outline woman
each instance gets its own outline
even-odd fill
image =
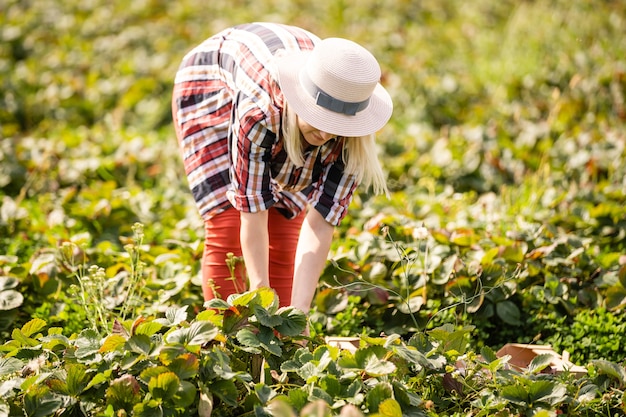
[[[282,306],[291,305],[308,312],[330,248],[334,228],[343,220],[357,184],[372,185],[376,193],[387,193],[384,176],[376,155],[374,133],[386,124],[392,114],[392,103],[389,95],[379,83],[380,68],[375,58],[365,49],[353,42],[337,38],[321,40],[310,32],[291,26],[269,23],[250,23],[229,28],[209,38],[186,55],[176,75],[173,98],[173,118],[191,191],[205,224],[205,248],[202,262],[203,294],[206,300],[267,286],[275,290]],[[243,257],[249,286],[245,286],[244,272],[238,268],[233,279],[226,261],[228,252]]]

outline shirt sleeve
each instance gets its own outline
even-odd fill
[[[347,213],[348,208],[352,200],[354,192],[358,184],[355,177],[344,172],[344,165],[342,159],[338,159],[325,167],[313,189],[313,191],[309,198],[309,204],[321,214],[326,221],[334,226],[338,226]]]
[[[235,97],[229,130],[229,150],[231,159],[230,176],[231,187],[227,193],[228,200],[237,210],[247,212],[255,212],[267,210],[278,201],[278,196],[272,184],[270,166],[272,154],[272,148],[276,140],[276,134],[268,128],[268,119],[265,112],[252,101],[240,94]]]

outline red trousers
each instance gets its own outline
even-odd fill
[[[238,257],[242,257],[242,253],[240,241],[240,212],[233,208],[229,209],[205,221],[205,244],[202,263],[202,285],[204,300],[216,298],[226,299],[229,295],[242,292],[247,290],[247,283],[245,271],[241,263],[237,263],[233,278],[226,261],[229,252]],[[269,250],[269,267],[270,287],[275,290],[279,298],[280,306],[286,306],[290,304],[293,279],[295,254],[300,231],[305,215],[304,211],[294,219],[287,219],[274,208],[270,208],[268,214]]]

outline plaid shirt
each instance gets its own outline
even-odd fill
[[[190,188],[202,216],[207,219],[233,205],[238,211],[255,212],[275,207],[290,219],[311,204],[330,223],[337,226],[345,215],[357,184],[354,177],[344,173],[344,164],[342,158],[343,138],[334,139],[318,147],[309,147],[304,153],[305,165],[297,168],[287,156],[282,144],[281,117],[284,104],[284,97],[279,87],[273,57],[286,51],[310,50],[319,39],[315,35],[295,27],[277,24],[253,23],[227,29],[208,39],[187,54],[184,58],[175,79],[173,102],[173,116]]]

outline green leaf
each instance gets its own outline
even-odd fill
[[[454,244],[463,247],[467,247],[472,245],[478,241],[479,237],[475,233],[473,229],[458,229],[452,232],[450,241]]]
[[[385,263],[377,261],[370,264],[368,270],[364,271],[367,279],[372,282],[384,282],[385,279],[388,273],[388,269]]]
[[[180,324],[186,320],[188,315],[187,311],[188,307],[184,306],[179,308],[173,307],[168,308],[165,312],[165,317],[163,318],[155,319],[154,322],[158,323],[164,326],[169,327],[175,326]]]
[[[490,347],[486,346],[485,346],[481,348],[481,355],[485,360],[486,362],[490,363],[495,361],[499,359],[498,358],[496,354]]]
[[[227,309],[231,307],[229,303],[224,300],[218,298],[214,298],[204,303],[204,307],[207,309],[212,309],[223,310]]]
[[[614,310],[622,308],[626,306],[626,288],[619,286],[615,285],[607,289],[606,294],[606,305],[608,309]]]
[[[507,261],[514,263],[520,263],[524,261],[525,252],[525,248],[523,245],[515,244],[515,245],[500,247],[500,256]]]
[[[626,370],[621,366],[615,363],[605,360],[592,360],[591,363],[593,366],[597,368],[598,372],[605,374],[617,380],[622,386],[626,385]]]
[[[11,334],[12,339],[20,345],[18,346],[25,347],[32,347],[37,346],[40,344],[38,340],[31,338],[25,336],[20,329],[13,329],[12,333]]]
[[[158,365],[160,366],[153,366],[147,367],[141,371],[140,375],[140,379],[143,381],[148,382],[151,378],[156,377],[161,374],[163,373],[170,372],[170,369],[168,367],[163,365]]]
[[[386,355],[388,351],[383,346],[379,345],[370,345],[357,349],[354,353],[354,357],[360,369],[364,369],[367,362],[372,355],[378,358]],[[327,354],[326,352],[323,353]]]
[[[107,353],[112,352],[121,348],[125,346],[126,342],[126,338],[120,335],[109,335],[104,341],[99,351],[102,353]]]
[[[366,402],[370,413],[374,413],[378,412],[381,404],[386,400],[392,398],[393,393],[393,389],[390,383],[384,382],[376,384],[374,388],[367,393],[366,398]]]
[[[500,250],[497,246],[486,251],[480,261],[482,265],[488,265],[493,263],[495,259],[498,255]]]
[[[259,305],[262,307],[274,312],[278,305],[278,299],[274,290],[269,287],[262,287],[258,289],[240,294],[234,294],[228,297],[228,302],[234,306],[251,306],[255,304]]]
[[[394,398],[398,403],[403,411],[415,407],[419,407],[423,403],[422,399],[418,394],[418,393],[407,387],[407,385],[403,382],[397,380],[392,383],[393,386]]]
[[[341,385],[338,379],[333,375],[325,375],[318,382],[320,387],[332,397],[339,397],[341,394]]]
[[[167,367],[178,376],[182,380],[193,378],[197,375],[199,368],[199,362],[197,356],[190,353],[185,354],[180,356],[173,360]]]
[[[413,347],[408,347],[403,345],[393,346],[393,351],[400,357],[412,364],[422,367],[423,366],[430,367],[430,364],[424,353],[421,352]]]
[[[360,369],[359,365],[356,360],[355,356],[349,351],[345,350],[341,352],[341,355],[337,361],[337,364],[341,367],[347,369]]]
[[[527,390],[524,386],[517,384],[502,387],[501,392],[501,397],[515,404],[523,406],[529,406],[529,394]]]
[[[302,365],[298,362],[291,360],[286,360],[288,361],[281,362],[280,369],[283,372],[295,372],[299,370]]]
[[[52,415],[63,406],[63,401],[58,397],[50,393],[48,389],[44,386],[38,385],[40,386],[32,386],[25,392],[23,402],[23,410],[28,417],[47,417]]]
[[[396,367],[391,361],[381,360],[373,354],[370,354],[367,359],[365,365],[363,369],[369,376],[376,377],[390,374],[396,371]]]
[[[301,388],[299,389],[292,389],[288,391],[288,395],[289,401],[296,409],[301,409],[307,404],[308,400],[308,394]]]
[[[428,332],[429,335],[436,340],[443,341],[447,339],[449,335],[455,331],[455,329],[453,325],[449,323],[445,323],[444,325],[440,326],[429,331]]]
[[[140,393],[140,385],[134,376],[126,374],[112,381],[106,391],[105,395],[107,402],[113,405],[117,409],[131,409],[135,404],[139,402],[141,398]]]
[[[80,364],[69,364],[66,368],[67,374],[66,381],[68,393],[67,394],[74,397],[78,397],[85,389],[89,383],[91,377],[87,373],[86,367]]]
[[[5,290],[0,292],[0,311],[5,311],[15,309],[19,307],[23,304],[24,299],[23,295],[19,292],[14,290]]]
[[[456,265],[458,261],[458,255],[452,254],[443,262],[442,267],[439,273],[435,274],[432,279],[432,283],[438,285],[444,285],[448,283],[450,279],[454,274]]]
[[[270,416],[291,417],[297,417],[294,411],[294,406],[292,400],[286,395],[282,394],[276,396],[269,402],[265,408]]]
[[[407,300],[403,300],[396,305],[397,309],[404,314],[410,314],[414,313],[419,312],[424,304],[424,298],[420,295],[412,296]],[[420,293],[423,291],[419,290],[417,291]]]
[[[490,348],[485,346],[481,348],[481,355],[487,362],[487,368],[491,373],[495,374],[499,370],[503,368],[506,363],[510,360],[510,356],[506,355],[502,357],[498,358],[495,352]]]
[[[438,350],[442,353],[446,354],[447,353],[456,355],[463,354],[467,348],[469,335],[473,329],[473,326],[465,326],[460,329],[455,329],[453,325],[449,323],[443,325],[428,332],[429,335],[435,340],[441,341],[440,342]]]
[[[292,337],[302,334],[306,328],[307,322],[307,316],[301,311],[292,307],[283,307],[278,310],[278,313],[283,320],[275,329],[283,336]]]
[[[482,303],[482,304],[476,312],[476,316],[481,320],[485,320],[489,319],[493,317],[495,313],[495,309],[493,304],[491,303]]]
[[[68,395],[68,390],[67,383],[64,381],[55,376],[55,377],[48,378],[46,381],[46,385],[50,388],[51,392],[52,392],[67,396]]]
[[[581,387],[579,391],[576,399],[580,402],[584,404],[589,402],[595,399],[600,391],[599,387],[596,385],[591,383],[587,383]]]
[[[521,314],[519,309],[516,304],[508,300],[507,300],[496,303],[496,315],[506,323],[515,326],[519,326],[522,324],[520,320]]]
[[[533,403],[541,402],[549,404],[550,406],[554,406],[565,401],[567,397],[567,388],[561,384],[552,381],[542,380],[538,380],[536,381],[532,381],[529,387],[529,400]]]
[[[207,321],[219,328],[223,328],[223,312],[213,309],[209,310],[204,310],[200,312],[196,315],[195,320],[200,321]]]
[[[331,405],[334,403],[333,398],[325,391],[320,387],[316,386],[314,386],[311,390],[311,392],[309,396],[309,401],[313,402],[317,400],[321,400],[325,402],[326,404]]]
[[[319,369],[311,362],[304,363],[296,372],[299,376],[308,383],[308,382],[312,381],[316,381],[323,373],[319,371]]]
[[[235,384],[233,380],[218,380],[210,382],[209,386],[211,393],[217,397],[226,404],[232,407],[236,407],[238,404],[238,397],[239,393]]]
[[[131,351],[139,354],[149,356],[154,346],[151,340],[148,336],[135,334],[135,335],[131,336],[126,343],[126,347]]]
[[[343,291],[332,288],[321,289],[315,298],[316,307],[319,312],[330,315],[331,314],[335,314],[345,310],[349,302],[347,294]]]
[[[258,337],[256,333],[254,333],[251,329],[246,328],[241,330],[236,334],[236,338],[242,345],[250,347],[261,347],[261,342]]]
[[[102,372],[100,372],[96,374],[96,375],[92,377],[85,389],[88,389],[108,381],[112,371],[109,369]]]
[[[178,390],[174,396],[172,401],[177,408],[186,408],[193,404],[196,398],[197,392],[197,387],[189,381],[181,381]]]
[[[100,344],[100,338],[98,333],[91,329],[83,330],[78,337],[75,342],[77,349],[75,352],[75,356],[79,359],[91,359],[95,355],[99,354]]]
[[[276,397],[276,392],[272,388],[268,386],[263,383],[255,384],[254,389],[256,395],[259,399],[262,404],[267,404],[275,395]]]
[[[402,410],[399,403],[395,400],[391,398],[385,400],[379,405],[378,414],[382,417],[382,416],[387,417],[403,417]]]
[[[185,348],[185,346],[177,344],[178,345],[164,345],[159,348],[159,352],[158,356],[163,364],[169,364],[178,357],[185,354],[189,352],[189,350]]]
[[[144,400],[144,402],[137,404],[133,407],[133,417],[163,417],[164,413],[161,405],[158,401],[154,400]]]
[[[180,385],[180,381],[174,372],[165,372],[151,378],[148,384],[148,388],[153,397],[158,400],[168,400],[174,397],[179,389]]]
[[[11,357],[0,358],[0,375],[8,375],[19,371],[23,368],[24,364],[18,359]]]
[[[219,333],[219,329],[209,322],[201,321],[193,321],[189,327],[175,330],[168,334],[166,338],[166,342],[174,344],[178,343],[187,346],[199,346],[214,340]]]
[[[528,371],[532,374],[537,374],[544,370],[545,368],[549,366],[554,359],[554,355],[547,353],[545,354],[541,354],[534,357],[528,366]]]
[[[272,315],[264,308],[259,305],[252,305],[252,310],[255,316],[260,324],[267,327],[274,328],[279,325],[283,322],[283,317],[276,315]]]
[[[43,320],[38,318],[34,318],[22,326],[21,331],[24,336],[29,337],[42,330],[46,326],[46,322]]]
[[[16,320],[19,315],[20,311],[20,309],[11,309],[13,310],[4,311],[3,310],[1,315],[0,313],[0,330],[5,330],[10,328],[12,324]]]
[[[357,379],[356,379],[352,381],[352,382],[348,387],[346,391],[346,394],[348,398],[354,398],[357,394],[361,392],[363,388],[363,382]]]
[[[139,324],[136,328],[133,334],[139,335],[152,336],[158,332],[163,328],[163,325],[155,321],[147,321]]]
[[[231,307],[224,311],[223,318],[223,332],[228,335],[241,329],[244,325],[248,323],[248,319],[252,316],[252,310],[245,306],[240,306],[238,307]]]
[[[282,353],[282,349],[281,348],[282,344],[278,338],[275,335],[272,329],[266,328],[261,328],[257,336],[262,348],[268,351],[274,355],[280,357]]]

